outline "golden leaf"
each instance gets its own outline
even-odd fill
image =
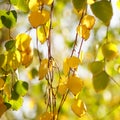
[[[78,99],[74,99],[74,100],[71,107],[73,112],[74,112],[77,116],[82,117],[84,114],[85,116],[86,110],[87,112],[85,104],[83,103],[84,102]]]
[[[79,78],[77,76],[71,75],[68,80],[67,85],[70,91],[75,95],[76,95],[80,92],[83,87],[83,81]]]
[[[32,38],[28,35],[24,33],[20,33],[22,34],[18,34],[16,37],[16,47],[19,51],[23,51],[27,50],[30,45],[31,39]]]
[[[68,63],[68,58],[66,58],[63,63],[63,72],[65,76],[67,76],[69,72],[69,68],[70,70]]]
[[[44,78],[48,71],[48,59],[43,59],[41,62],[39,69],[39,79],[42,80]]]
[[[58,92],[60,95],[64,95],[66,93],[67,89],[67,84],[60,84],[58,88]]]
[[[39,8],[39,4],[38,0],[30,0],[28,5],[30,10],[33,11],[37,11]]]
[[[42,45],[47,39],[49,34],[49,30],[50,22],[49,20],[45,25],[38,28],[37,29],[37,35],[38,39],[41,43]]]
[[[87,40],[89,38],[90,34],[90,30],[84,25],[79,25],[77,28],[77,32],[80,36],[81,37],[85,40]]]
[[[71,68],[77,68],[80,63],[80,59],[74,56],[73,56],[69,58],[68,61],[68,66]]]
[[[43,11],[37,10],[39,11],[33,11],[29,14],[28,18],[31,25],[35,28],[36,28],[41,25],[43,25],[49,20],[50,16],[50,12],[47,10],[41,10]]]
[[[22,52],[21,51],[22,59],[22,65],[25,65],[23,66],[28,67],[31,63],[33,59],[33,54],[31,48],[29,47],[26,51]]]
[[[81,23],[81,25],[85,25],[88,29],[92,29],[95,23],[95,19],[94,16],[89,15],[85,15],[82,20]]]
[[[4,87],[4,92],[7,96],[9,100],[11,97],[11,89],[10,84],[5,84]]]
[[[45,29],[42,27],[44,26],[37,28],[37,35],[38,39],[41,43],[42,45],[46,40],[47,38]]]

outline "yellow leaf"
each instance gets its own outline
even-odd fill
[[[30,45],[31,39],[32,38],[28,35],[24,33],[20,33],[22,34],[18,34],[16,37],[16,47],[19,51],[23,51],[27,50]]]
[[[83,87],[83,81],[79,78],[73,75],[69,77],[67,85],[70,91],[75,95],[76,95],[80,92]]]
[[[89,38],[90,34],[90,30],[84,25],[79,25],[77,28],[77,32],[80,36],[81,37],[85,40],[87,40]]]
[[[43,26],[38,28],[37,29],[37,35],[38,39],[41,43],[42,45],[46,40],[47,39],[46,32]]]
[[[67,76],[69,72],[70,69],[68,63],[68,58],[66,58],[63,63],[63,72],[65,76]]]
[[[44,78],[48,71],[48,59],[43,59],[41,62],[39,69],[39,79],[42,80]]]
[[[62,75],[60,79],[60,83],[66,84],[68,80],[68,78],[63,75]]]
[[[30,10],[33,11],[37,11],[39,8],[39,4],[38,0],[30,0],[28,5]]]
[[[88,29],[92,29],[95,23],[95,19],[94,16],[89,15],[85,15],[82,20],[81,23],[81,25],[85,25]]]
[[[0,118],[7,109],[7,106],[2,103],[1,105],[0,103]]]
[[[85,116],[86,110],[87,112],[85,104],[83,103],[84,102],[78,99],[74,99],[74,100],[71,107],[73,112],[74,112],[77,116],[82,117],[84,114]]]
[[[33,59],[33,54],[31,48],[30,47],[26,50],[27,51],[21,52],[22,58],[22,65],[26,67],[28,67],[31,63]]]
[[[41,43],[42,45],[47,39],[49,34],[50,20],[45,24],[45,25],[38,28],[37,29],[37,35],[38,39]]]
[[[117,57],[118,55],[118,50],[117,45],[111,42],[110,42],[103,44],[102,49],[102,51],[103,55],[106,60],[111,60]]]
[[[36,28],[41,25],[43,25],[49,20],[50,16],[50,12],[47,10],[41,10],[43,11],[37,10],[39,11],[33,11],[29,14],[28,18],[31,25],[35,28]]]
[[[73,56],[69,58],[68,61],[68,66],[71,68],[77,68],[80,63],[80,59],[74,56]]]
[[[1,78],[0,79],[0,90],[2,90],[4,86],[5,81]]]
[[[7,54],[7,63],[9,66],[10,67],[14,69],[15,70],[20,66],[21,60],[21,55],[19,51],[17,50],[14,52],[9,51]]]
[[[67,84],[60,84],[58,88],[58,92],[60,95],[64,95],[66,93],[67,89]]]
[[[11,88],[9,84],[5,84],[4,88],[4,92],[7,96],[9,100],[11,97]]]

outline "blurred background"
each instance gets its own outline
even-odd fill
[[[87,109],[86,115],[81,118],[77,117],[71,110],[71,106],[70,105],[72,101],[72,97],[73,96],[69,95],[63,107],[60,120],[116,120],[120,120],[120,87],[115,82],[111,80],[111,81],[105,90],[97,93],[95,91],[92,84],[92,75],[88,68],[88,64],[93,61],[98,51],[96,51],[96,47],[102,44],[103,40],[106,35],[106,27],[101,21],[97,19],[94,27],[92,31],[89,39],[83,43],[82,49],[83,57],[83,62],[81,66],[79,66],[78,74],[84,81],[84,87],[80,93],[79,98],[85,102]],[[44,95],[45,87],[45,81],[39,81],[37,76],[38,74],[39,62],[37,53],[36,38],[35,30],[33,29],[27,32],[32,38],[32,46],[34,50],[34,56],[32,64],[28,68],[20,67],[18,71],[19,79],[27,81],[29,84],[29,89],[28,93],[24,98],[24,102],[22,107],[17,111],[8,110],[0,119],[1,120],[39,120],[40,116],[43,111],[45,107]],[[71,53],[76,32],[76,26],[78,25],[79,17],[76,13],[73,7],[71,0],[55,0],[54,8],[52,38],[52,55],[57,62],[61,71],[62,67],[64,58],[69,57]],[[109,33],[109,39],[117,43],[120,49],[120,9],[116,6],[117,0],[112,0],[113,16],[110,25],[108,35]],[[30,27],[28,20],[28,13],[25,13],[18,10],[17,26],[13,27],[11,31],[11,35],[15,38],[18,33],[23,33],[27,31]],[[109,72],[118,83],[120,83],[120,70],[116,70],[116,66],[120,63],[115,62],[120,60],[114,60],[108,63]],[[0,53],[2,53],[3,47],[4,42],[9,39],[9,30],[5,28],[0,29]],[[47,42],[43,45],[39,44],[39,52],[42,58],[47,58]],[[0,0],[0,9],[8,9],[8,0]],[[90,8],[88,8],[88,13],[91,14]],[[55,75],[56,79],[59,75]]]

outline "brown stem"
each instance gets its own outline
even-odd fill
[[[81,50],[83,43],[84,40],[83,37],[79,48],[78,54],[78,58],[79,58]]]
[[[59,116],[59,114],[64,103],[66,99],[69,92],[69,90],[67,90],[65,94],[63,96],[60,103],[58,110],[57,116],[57,120],[58,120]]]
[[[77,44],[78,36],[78,32],[76,32],[75,40],[73,41],[75,41],[74,44],[73,49],[71,54],[71,58],[72,57],[75,51],[75,48]],[[79,21],[78,26],[79,26],[84,15],[84,10],[82,14],[82,15]]]
[[[108,39],[108,31],[109,27],[107,25],[106,35],[105,39],[106,37],[106,43],[109,42]]]
[[[51,57],[51,35],[52,23],[52,16],[54,5],[54,1],[51,6],[50,15],[50,25],[48,38],[48,59],[52,58]]]

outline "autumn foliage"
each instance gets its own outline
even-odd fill
[[[25,95],[26,96],[33,100],[38,107],[35,118],[33,119],[40,120],[57,120],[64,119],[64,112],[63,108],[68,104],[70,107],[72,112],[76,115],[78,119],[82,119],[88,120],[92,118],[88,115],[90,98],[85,99],[85,95],[90,94],[87,96],[90,96],[91,89],[88,87],[92,85],[84,80],[80,74],[84,74],[86,77],[86,73],[80,72],[80,67],[85,67],[90,73],[92,82],[91,82],[94,89],[94,95],[99,94],[99,92],[104,91],[110,84],[112,80],[115,84],[114,85],[120,88],[120,84],[113,77],[119,75],[120,71],[120,60],[119,52],[118,41],[113,41],[109,36],[109,32],[110,24],[113,14],[113,9],[111,0],[78,0],[66,1],[64,4],[64,0],[60,1],[54,0],[8,0],[7,2],[3,0],[3,4],[7,4],[7,9],[0,9],[0,30],[6,29],[8,32],[8,38],[3,40],[0,44],[2,49],[0,52],[0,117],[2,117],[9,109],[14,110],[19,110],[23,104]],[[70,43],[69,55],[57,61],[57,59],[54,55],[55,51],[53,45],[53,38],[56,33],[55,31],[57,27],[56,22],[59,17],[59,11],[60,3],[67,7],[67,2],[71,4],[72,13],[76,18],[77,24],[74,31],[75,38],[72,42],[68,42],[68,47]],[[90,45],[92,49],[88,49],[88,51],[92,57],[92,60],[85,62],[85,58],[86,54],[83,54],[82,48],[89,40],[91,38],[92,32],[96,32],[95,27],[98,23],[96,22],[100,22],[107,29],[104,31],[105,35],[102,42],[97,41]],[[15,28],[17,29],[19,18],[22,14],[26,16],[27,19],[25,24],[29,25],[26,30],[22,30],[22,32],[16,32],[16,34],[12,34]],[[20,78],[20,73],[22,70],[24,74],[27,70],[28,78],[32,80],[21,79],[24,75]],[[37,78],[37,87],[30,81],[35,81]],[[111,69],[112,64],[116,66],[115,70]],[[44,46],[46,50],[40,50]],[[40,103],[37,101],[45,101]],[[120,3],[118,0],[117,5]],[[43,51],[46,55],[42,54]],[[44,106],[42,109],[39,107]],[[91,110],[91,113],[95,110]],[[33,32],[34,36],[31,34]],[[61,51],[61,53],[65,51]]]

